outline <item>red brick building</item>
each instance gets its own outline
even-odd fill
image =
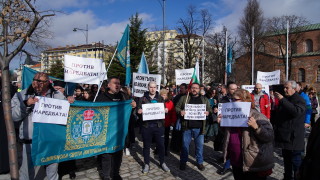
[[[306,26],[300,30],[289,35],[290,42],[289,49],[289,63],[291,60],[289,79],[299,81],[306,85],[312,86],[319,90],[320,90],[320,23]],[[255,54],[254,61],[255,61],[254,68],[254,74],[256,79],[256,72],[259,71],[268,72],[280,69],[281,73],[281,84],[285,81],[286,74],[285,70],[286,68],[285,64],[286,60],[285,56],[286,52],[286,36],[284,32],[266,37],[263,44]],[[239,57],[234,64],[234,73],[233,75],[237,84],[251,84],[251,53],[247,53]],[[276,44],[281,41],[283,44]]]

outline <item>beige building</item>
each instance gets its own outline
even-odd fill
[[[111,57],[113,52],[111,51],[110,47],[101,43],[91,43],[93,44],[88,44],[76,46],[72,45],[70,46],[53,48],[46,50],[41,53],[41,67],[40,71],[47,72],[48,72],[52,64],[57,61],[64,61],[64,55],[70,55],[79,57],[103,59],[105,61],[112,58]]]
[[[175,69],[182,69],[187,68],[185,60],[187,55],[186,49],[187,45],[186,42],[188,38],[190,39],[190,44],[196,43],[195,47],[196,46],[202,43],[203,40],[201,36],[196,35],[192,35],[189,37],[187,35],[181,35],[175,30],[165,30],[164,47],[163,44],[163,31],[155,31],[146,33],[146,39],[149,41],[155,42],[151,51],[151,54],[147,55],[147,59],[151,58],[151,61],[157,64],[159,74],[163,73],[162,72],[163,54],[163,50],[164,48],[165,68],[165,83],[169,83],[171,84],[175,83]],[[201,54],[202,48],[198,48],[196,54],[199,55]],[[192,62],[195,63],[195,59],[193,59]]]

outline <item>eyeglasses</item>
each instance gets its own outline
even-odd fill
[[[33,79],[33,81],[36,81],[38,83],[47,83],[49,81],[47,80],[43,80],[37,79]]]

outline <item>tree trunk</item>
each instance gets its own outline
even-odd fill
[[[6,126],[8,142],[9,162],[11,179],[14,180],[18,180],[19,178],[19,171],[17,151],[16,138],[15,130],[14,125],[12,120],[11,105],[10,81],[9,70],[9,63],[4,63],[5,65],[3,69],[2,70],[2,98],[3,104],[4,118]]]

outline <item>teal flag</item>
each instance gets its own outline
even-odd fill
[[[32,84],[35,74],[39,72],[33,69],[29,68],[25,66],[23,67],[22,78],[22,89],[26,89],[27,88]],[[66,87],[65,87],[67,95],[73,96],[72,95],[74,94],[74,90],[76,86],[76,83],[66,82]],[[61,79],[51,76],[49,76],[49,79],[53,81],[57,80],[61,81],[65,81],[62,79]]]
[[[132,108],[131,104],[132,100],[117,102],[91,102],[77,101],[71,105],[69,112],[68,120],[66,126],[62,125],[43,123],[34,123],[34,128],[32,144],[32,159],[35,166],[44,165],[66,161],[75,159],[79,159],[93,156],[105,153],[111,153],[119,151],[123,149],[125,145],[125,140],[128,130],[128,125]]]
[[[147,62],[143,51],[141,58],[138,70],[138,74],[139,73],[149,74],[149,71]]]
[[[125,85],[129,85],[131,81],[131,73],[130,56],[130,46],[129,42],[130,32],[130,28],[128,24],[119,43],[117,49],[117,51],[116,55],[119,60],[121,64],[126,70],[126,78]]]

